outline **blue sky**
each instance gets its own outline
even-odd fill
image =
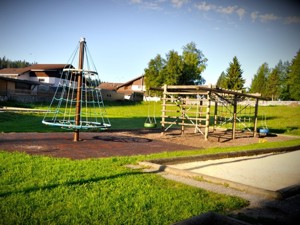
[[[280,60],[289,61],[295,56],[300,47],[300,5],[294,1],[260,0],[215,0],[211,1],[191,0],[70,0],[3,0],[0,6],[0,57],[4,56],[13,60],[25,60],[30,62],[47,63],[67,63],[81,37],[85,37],[93,60],[102,81],[113,82],[125,82],[143,74],[148,62],[159,53],[164,57],[170,50],[174,50],[181,54],[183,46],[193,41],[202,52],[208,60],[203,76],[208,83],[215,84],[222,71],[226,70],[235,55],[239,61],[248,87],[254,75],[264,62],[268,63],[270,67],[274,67]]]

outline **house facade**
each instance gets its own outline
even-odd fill
[[[20,92],[26,93],[29,95],[45,95],[53,96],[53,91],[55,91],[61,81],[63,70],[65,68],[75,68],[71,65],[67,64],[35,64],[30,66],[22,68],[7,68],[0,70],[0,78],[4,78],[0,82],[0,91],[4,97],[6,95],[2,93],[14,92],[15,93]],[[125,83],[112,83],[104,82],[100,84],[101,93],[104,100],[123,100],[142,101],[144,97],[144,93],[146,90],[144,79],[144,76],[142,75],[131,80]]]
[[[0,76],[8,78],[12,78],[21,80],[25,80],[30,81],[39,82],[42,84],[47,84],[47,86],[57,87],[59,84],[60,79],[64,68],[68,67],[69,68],[75,68],[71,65],[65,64],[35,64],[30,66],[22,68],[7,68],[0,70]]]
[[[0,101],[7,101],[11,100],[23,102],[30,102],[35,101],[37,94],[38,86],[41,84],[38,82],[26,80],[22,80],[13,78],[3,77],[0,76]]]
[[[111,83],[105,82],[101,83],[99,87],[100,87],[103,99],[106,100],[123,100],[142,101],[144,96],[144,93],[146,89],[144,81],[144,76],[139,76],[125,83]]]
[[[144,97],[144,93],[146,90],[145,82],[145,78],[143,74],[142,76],[137,77],[117,87],[117,92],[122,93],[124,94],[124,98],[128,100],[137,101],[142,101]]]
[[[116,83],[104,82],[100,84],[99,87],[101,90],[102,99],[105,100],[113,101],[124,100],[124,94],[122,93],[117,92],[118,85],[119,86],[123,84],[121,83]]]
[[[54,92],[61,81],[61,74],[63,73],[63,69],[67,67],[69,68],[73,68],[73,66],[68,64],[35,64],[30,66],[22,68],[7,68],[0,70],[0,93],[2,101],[9,100],[13,100],[25,102],[46,101],[50,101],[53,96]]]

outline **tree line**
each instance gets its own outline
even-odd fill
[[[250,93],[261,93],[263,97],[272,100],[295,100],[300,101],[300,49],[290,63],[289,61],[284,62],[279,61],[275,68],[269,68],[268,63],[263,63],[258,69],[251,82],[250,88],[246,89],[245,85],[245,81],[239,60],[236,56],[234,56],[227,69],[221,73],[217,81],[216,85],[221,88],[235,90],[239,90]],[[160,87],[164,84],[173,85],[190,85],[188,84],[200,85],[205,83],[205,78],[201,75],[207,65],[207,59],[204,55],[201,50],[197,49],[196,44],[192,42],[184,46],[181,56],[178,52],[173,50],[169,51],[164,58],[159,54],[153,59],[151,59],[144,71],[145,79],[147,90],[151,87]]]
[[[4,56],[5,57],[0,58],[0,69],[9,68],[21,68],[26,67],[31,65],[33,64],[25,61],[26,60],[21,61],[23,60],[12,60],[8,59]]]
[[[250,87],[248,92],[253,93],[260,93],[264,97],[268,99],[275,100],[300,100],[300,51],[298,51],[297,55],[293,58],[291,62],[287,61],[283,63],[281,59],[274,68],[269,68],[268,63],[263,63],[258,69],[252,80]],[[230,89],[231,86],[230,83],[233,72],[228,70],[232,68],[231,64],[226,73],[222,72],[218,80],[216,85],[220,87]],[[242,76],[241,78],[241,73],[235,73],[240,75],[240,78],[237,83],[242,83],[243,81]],[[234,86],[233,90],[242,90],[242,88],[235,88]]]

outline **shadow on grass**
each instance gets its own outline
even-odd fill
[[[67,132],[74,131],[71,129],[63,129],[59,127],[48,126],[41,123],[45,114],[18,113],[6,112],[4,113],[0,113],[0,132],[6,132],[4,133],[11,132]],[[143,129],[145,121],[146,121],[147,117],[135,117],[129,118],[122,117],[118,118],[109,118],[111,125],[111,129],[115,130],[134,129]],[[85,131],[100,131],[98,128],[93,130],[82,130]],[[160,124],[160,119],[157,117],[157,124]]]
[[[73,181],[68,182],[59,184],[48,184],[50,185],[32,187],[24,188],[23,190],[19,190],[6,192],[0,194],[0,197],[6,197],[15,194],[26,194],[37,191],[44,190],[49,190],[62,186],[69,187],[67,186],[79,185],[83,185],[95,182],[98,182],[103,180],[116,179],[121,177],[125,177],[135,175],[141,175],[145,173],[138,171],[134,172],[128,172],[120,174],[113,175],[109,176],[92,178],[88,179],[84,179]]]
[[[294,131],[299,129],[299,127],[295,127],[297,126],[293,127],[287,127],[284,129],[275,129],[269,128],[270,132],[273,133],[282,134],[286,134]]]

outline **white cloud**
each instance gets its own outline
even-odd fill
[[[214,4],[210,4],[204,1],[196,4],[195,5],[195,6],[198,10],[203,11],[214,11],[218,13],[230,15],[234,13],[236,13],[239,17],[241,20],[244,15],[245,15],[246,11],[244,8],[241,8],[237,6],[228,6],[224,7],[222,6],[218,6]]]
[[[135,4],[141,4],[142,2],[142,0],[130,0],[130,3]]]
[[[259,13],[260,12],[256,11],[251,13],[251,18],[254,23],[258,17]]]
[[[188,3],[190,1],[188,0],[171,0],[172,5],[177,8],[181,8],[182,6],[183,5]]]
[[[296,24],[300,23],[300,17],[296,16],[290,16],[286,18],[285,17],[284,23],[289,24],[291,24],[296,23]]]
[[[236,12],[238,15],[240,19],[242,19],[246,12],[246,10],[242,8],[240,8],[236,10]]]
[[[264,23],[272,21],[280,20],[281,18],[273,14],[274,13],[261,14],[257,11],[255,11],[250,14],[250,15],[253,22],[256,22],[254,21],[259,20]]]
[[[223,14],[230,14],[234,13],[237,7],[238,6],[232,6],[224,7],[220,6],[217,8],[217,12],[219,12]]]
[[[202,11],[208,11],[213,10],[217,7],[215,5],[206,3],[207,2],[201,2],[196,4],[195,3],[195,7],[198,9]]]
[[[161,8],[160,4],[165,1],[163,0],[152,1],[148,0],[149,1],[145,0],[130,0],[130,4],[135,4],[144,9],[156,10],[160,10]]]
[[[280,18],[272,13],[268,13],[270,14],[262,14],[258,16],[261,21],[261,22],[265,22],[274,21],[279,19]]]

